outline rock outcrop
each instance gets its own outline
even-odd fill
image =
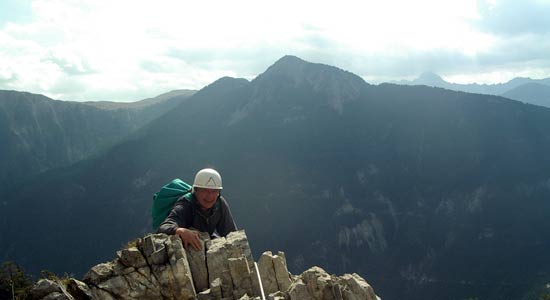
[[[256,268],[245,232],[239,231],[229,234],[226,238],[209,239],[207,234],[202,235],[203,247],[201,251],[185,250],[178,236],[169,236],[162,234],[151,234],[130,243],[123,249],[117,252],[117,257],[112,261],[94,266],[84,277],[82,281],[71,278],[60,280],[41,279],[35,285],[31,293],[33,299],[52,300],[137,300],[170,299],[227,300],[262,299],[262,293],[268,300],[374,300],[378,299],[370,285],[357,274],[347,274],[339,276],[330,275],[318,267],[313,267],[298,276],[293,275],[288,272],[285,255],[281,251],[274,255],[270,252],[266,252],[261,255]],[[262,284],[258,280],[257,269],[259,273]]]

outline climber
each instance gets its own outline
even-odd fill
[[[231,232],[237,229],[226,200],[219,194],[222,187],[222,182],[220,174],[214,169],[207,168],[197,172],[190,195],[180,197],[174,206],[167,218],[161,224],[157,231],[158,233],[174,234],[179,236],[183,242],[186,248],[190,247],[197,251],[202,250],[199,232],[208,232],[211,237],[225,236]]]

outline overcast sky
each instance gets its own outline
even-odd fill
[[[43,94],[56,99],[83,101],[90,100],[135,101],[176,89],[199,89],[223,76],[253,79],[282,56],[290,53],[308,61],[330,64],[352,72],[374,84],[388,80],[411,79],[426,71],[436,72],[449,81],[463,83],[490,83],[505,82],[515,77],[550,78],[550,0],[454,0],[405,0],[321,1],[206,1],[164,0],[151,1],[129,0],[1,0],[0,5],[0,89],[11,89]]]

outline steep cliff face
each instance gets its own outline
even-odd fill
[[[209,239],[207,234],[203,236],[203,251],[185,250],[178,236],[169,236],[162,234],[148,235],[131,243],[117,253],[117,258],[112,261],[94,266],[84,277],[83,282],[72,278],[59,281],[41,279],[34,287],[31,293],[34,299],[53,300],[133,300],[174,299],[183,300],[190,299],[207,300],[228,299],[313,300],[374,300],[379,299],[370,285],[357,274],[347,274],[339,276],[330,275],[318,267],[312,267],[298,276],[293,275],[288,272],[284,253],[280,252],[275,256],[270,252],[263,253],[257,264],[253,260],[247,238],[243,230],[229,234],[226,238]]]

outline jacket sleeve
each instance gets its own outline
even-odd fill
[[[166,219],[162,222],[157,231],[157,233],[164,233],[170,235],[175,234],[176,229],[180,227],[189,228],[192,221],[192,216],[191,205],[186,199],[182,197],[176,203]]]
[[[231,232],[236,231],[237,227],[234,221],[228,205],[226,201],[223,197],[219,197],[221,198],[222,206],[222,214],[221,219],[216,229],[219,234],[224,237]]]

